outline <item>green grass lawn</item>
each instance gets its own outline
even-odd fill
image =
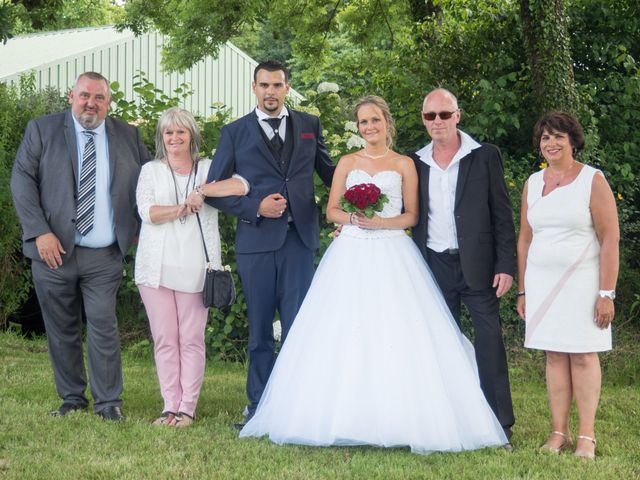
[[[150,426],[162,407],[153,362],[150,356],[124,352],[124,411],[128,419],[122,424],[106,423],[90,413],[74,413],[64,418],[53,418],[47,413],[61,404],[55,393],[45,342],[41,340],[29,341],[10,333],[0,333],[0,479],[7,479],[226,479],[340,479],[344,478],[381,479],[629,479],[640,479],[640,390],[635,382],[610,381],[606,373],[597,425],[598,457],[595,462],[580,460],[567,453],[556,456],[540,454],[536,450],[550,431],[540,355],[522,360],[511,371],[513,397],[517,420],[513,439],[514,453],[492,449],[454,454],[415,455],[404,449],[358,448],[315,448],[275,445],[264,439],[240,439],[231,423],[238,421],[244,404],[244,367],[236,364],[209,364],[198,408],[198,419],[191,428],[182,430]]]

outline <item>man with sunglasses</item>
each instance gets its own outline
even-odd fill
[[[461,116],[455,95],[439,87],[425,96],[422,112],[423,121],[432,142],[412,155],[418,172],[420,212],[418,224],[413,228],[413,238],[430,267],[456,322],[460,325],[461,303],[465,304],[470,312],[475,332],[475,350],[481,386],[488,402],[509,438],[514,420],[505,350],[503,342],[499,314],[499,299],[511,288],[515,266],[515,233],[511,205],[504,179],[500,151],[493,145],[479,143],[457,128]]]

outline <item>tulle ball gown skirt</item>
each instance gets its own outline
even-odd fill
[[[507,440],[499,423],[487,403],[480,388],[472,345],[459,331],[421,255],[409,237],[401,231],[364,232],[354,227],[346,227],[326,252],[303,304],[284,344],[255,415],[241,431],[240,437],[267,436],[274,442],[319,446],[372,445],[386,447],[409,447],[413,452],[460,451],[505,444]]]

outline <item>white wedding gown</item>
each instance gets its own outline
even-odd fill
[[[240,437],[268,435],[273,442],[318,446],[373,445],[387,447],[410,447],[413,452],[456,451],[503,445],[507,440],[499,423],[486,401],[480,388],[472,345],[459,331],[424,260],[410,238],[401,230],[364,230],[354,226],[345,226],[326,252],[316,272],[311,286],[279,355],[254,417],[242,429]],[[347,177],[347,187],[362,183],[375,183],[390,198],[380,216],[391,217],[400,214],[402,206],[402,177],[396,171],[382,171],[373,176],[361,170],[352,170]]]

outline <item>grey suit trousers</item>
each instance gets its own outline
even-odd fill
[[[74,247],[70,255],[63,255],[63,265],[55,269],[49,268],[43,261],[32,260],[32,274],[44,319],[57,392],[64,401],[80,406],[86,406],[88,402],[85,393],[87,384],[82,349],[82,310],[84,305],[87,325],[86,336],[90,387],[94,402],[94,411],[99,411],[109,406],[121,406],[122,376],[120,348],[115,306],[118,288],[122,280],[122,255],[116,244],[103,248]]]

